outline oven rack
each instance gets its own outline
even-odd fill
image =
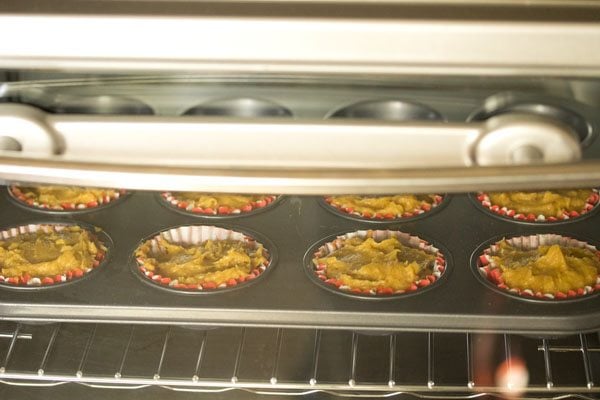
[[[514,395],[558,399],[567,393],[582,398],[598,398],[600,393],[595,376],[600,367],[600,343],[597,333],[555,338],[537,338],[506,334],[407,332],[375,335],[353,331],[318,330],[311,329],[221,328],[202,330],[178,326],[113,324],[84,324],[66,323],[31,325],[4,321],[0,326],[0,382],[8,385],[31,386],[56,386],[68,383],[75,383],[93,387],[132,389],[150,386],[158,386],[175,391],[218,392],[242,390],[259,394],[302,395],[319,392],[345,397],[393,397],[404,393],[423,398],[446,398],[450,394],[462,398]],[[529,373],[528,384],[523,379],[523,365]]]

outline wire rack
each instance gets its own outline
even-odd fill
[[[319,392],[348,397],[391,397],[402,394],[425,398],[443,397],[472,398],[487,395],[559,399],[571,394],[579,398],[600,398],[600,388],[596,387],[594,372],[600,370],[600,345],[597,333],[555,338],[538,338],[504,334],[410,332],[378,334],[330,330],[247,328],[229,328],[201,329],[172,326],[58,323],[31,325],[4,321],[0,325],[0,381],[5,384],[27,386],[55,386],[70,382],[95,387],[133,389],[150,386],[158,386],[178,391],[217,392],[244,390],[262,394],[304,395]]]

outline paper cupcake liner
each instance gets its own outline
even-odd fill
[[[393,214],[391,213],[387,214],[377,213],[373,214],[366,212],[359,212],[350,207],[345,207],[342,205],[333,204],[333,196],[327,196],[322,198],[329,208],[340,213],[344,214],[349,217],[362,220],[375,221],[386,221],[413,218],[419,216],[428,212],[439,206],[444,201],[444,196],[440,195],[435,195],[434,200],[432,204],[423,204],[422,206],[411,211],[400,214]]]
[[[240,232],[214,226],[199,225],[177,227],[161,232],[142,242],[134,252],[137,270],[144,280],[153,284],[178,291],[195,292],[213,292],[248,284],[263,274],[274,260],[269,249],[263,244],[258,242],[252,237]],[[144,268],[145,257],[135,257],[135,253],[140,246],[150,241],[154,253],[162,251],[159,239],[161,237],[171,243],[185,245],[197,245],[208,240],[232,240],[244,242],[251,248],[257,248],[259,244],[262,244],[268,262],[254,269],[247,275],[237,279],[231,279],[225,282],[218,282],[206,281],[193,284],[180,284],[177,280],[162,276]]]
[[[558,300],[571,299],[589,295],[600,290],[600,274],[597,275],[596,281],[593,286],[587,286],[574,290],[570,290],[566,293],[561,292],[551,293],[535,292],[530,289],[521,289],[508,287],[505,283],[502,277],[502,272],[494,263],[491,257],[496,254],[498,249],[496,241],[480,253],[475,262],[475,266],[477,271],[486,283],[509,294],[524,297],[542,300]],[[537,234],[539,235],[521,236],[505,239],[511,245],[524,250],[532,250],[544,245],[552,245],[556,244],[566,247],[577,247],[586,248],[594,252],[600,257],[600,253],[595,246],[579,240],[556,234]]]
[[[593,193],[589,196],[583,209],[578,211],[565,212],[560,217],[530,214],[518,213],[516,210],[494,204],[491,201],[488,194],[484,192],[477,193],[476,197],[478,202],[486,209],[497,215],[508,219],[512,219],[520,221],[539,223],[547,223],[563,221],[576,218],[583,216],[593,210],[599,204],[600,196],[597,189],[592,189]]]
[[[63,203],[60,205],[52,205],[45,203],[41,203],[33,199],[27,198],[21,191],[20,186],[13,185],[8,188],[10,196],[24,206],[45,211],[64,212],[71,212],[99,208],[117,200],[127,193],[125,190],[112,189],[116,191],[111,196],[107,195],[100,197],[93,201],[85,203]]]
[[[314,276],[321,285],[344,293],[361,297],[385,297],[396,296],[418,291],[424,288],[429,287],[438,281],[445,273],[447,269],[447,262],[444,255],[440,250],[421,238],[400,231],[384,230],[361,230],[338,236],[333,240],[320,245],[314,252],[309,252],[310,256],[309,267],[310,273]],[[414,281],[410,287],[404,290],[394,290],[388,287],[384,287],[368,290],[364,290],[346,285],[341,281],[334,278],[328,278],[326,274],[326,265],[316,263],[316,258],[324,257],[343,247],[345,240],[349,239],[354,237],[366,238],[371,237],[378,242],[388,238],[395,237],[404,245],[414,248],[418,248],[436,256],[435,262],[431,274]]]
[[[40,230],[47,233],[55,232],[59,232],[70,226],[79,226],[80,228],[88,231],[95,242],[99,250],[93,263],[90,267],[84,269],[76,268],[65,273],[57,275],[43,277],[27,275],[17,276],[5,276],[0,274],[0,285],[5,285],[24,288],[31,287],[37,287],[38,288],[55,286],[79,279],[96,269],[106,260],[108,252],[107,242],[99,239],[97,235],[89,228],[76,224],[58,223],[56,224],[50,223],[48,224],[32,224],[9,228],[0,232],[1,239],[9,239],[23,234],[34,233]]]
[[[169,205],[173,208],[179,211],[197,215],[199,216],[214,217],[234,216],[236,215],[247,214],[261,210],[273,204],[278,198],[278,196],[272,195],[268,195],[257,201],[249,203],[240,208],[232,208],[225,206],[220,206],[213,208],[204,208],[196,206],[193,202],[187,202],[179,199],[171,192],[161,192],[161,198]]]

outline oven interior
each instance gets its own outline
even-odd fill
[[[598,244],[598,214],[594,211],[553,225],[498,217],[481,205],[475,193],[440,187],[443,200],[437,209],[413,218],[390,220],[357,220],[338,213],[325,203],[326,186],[305,194],[295,188],[260,212],[250,215],[207,216],[190,213],[169,203],[161,193],[171,189],[169,181],[152,182],[144,191],[136,181],[121,200],[103,209],[66,212],[36,210],[18,203],[8,190],[19,180],[4,179],[0,204],[1,229],[45,222],[81,223],[99,227],[111,237],[111,256],[102,269],[77,283],[47,288],[0,287],[0,390],[11,396],[71,396],[79,391],[85,396],[142,396],[249,396],[361,397],[474,398],[484,396],[542,398],[597,398],[596,376],[600,367],[600,297],[593,295],[565,303],[518,298],[492,290],[479,280],[473,267],[479,246],[499,237],[560,233]],[[92,74],[6,70],[2,73],[1,105],[32,107],[50,116],[92,115],[96,118],[217,118],[221,121],[290,120],[299,123],[330,120],[403,122],[476,123],[505,113],[538,116],[568,127],[581,145],[583,161],[599,158],[600,86],[595,79],[514,76],[506,77],[321,77],[308,75]],[[358,230],[399,230],[427,239],[446,254],[448,271],[432,290],[391,300],[366,299],[339,295],[316,284],[305,269],[315,245],[337,235]],[[270,245],[277,263],[254,285],[220,293],[183,295],[143,281],[133,266],[132,251],[141,240],[167,228],[184,225],[208,225],[250,233]],[[571,187],[573,183],[558,176],[551,187]],[[19,151],[18,144],[3,144],[5,152]],[[130,153],[137,151],[124,137]],[[91,148],[89,157],[102,157]]]

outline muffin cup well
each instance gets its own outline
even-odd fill
[[[50,222],[52,223],[31,224],[18,226],[9,228],[0,232],[0,236],[4,239],[6,239],[28,233],[33,233],[41,230],[48,233],[53,232],[59,232],[69,226],[78,226],[91,234],[92,239],[98,247],[99,251],[92,265],[85,269],[76,268],[63,274],[57,275],[51,277],[21,276],[8,276],[0,275],[0,286],[3,287],[19,289],[38,289],[55,287],[61,287],[66,284],[75,282],[86,277],[103,265],[109,258],[112,242],[107,234],[98,228],[85,224],[80,223],[58,222]]]
[[[191,215],[200,217],[217,218],[228,218],[253,215],[267,210],[281,201],[282,196],[268,195],[257,201],[249,203],[240,208],[230,208],[226,206],[220,206],[213,208],[206,208],[198,207],[185,201],[179,199],[171,192],[164,192],[160,194],[160,202],[173,210],[187,215]]]
[[[238,231],[215,226],[201,225],[189,225],[171,228],[154,234],[140,242],[132,254],[133,261],[132,266],[134,273],[145,282],[155,287],[177,293],[196,294],[219,293],[248,286],[256,281],[272,268],[275,262],[275,257],[273,247],[265,238],[260,238],[260,243],[256,239],[257,234],[246,234]],[[196,245],[209,240],[232,240],[244,242],[251,248],[255,248],[261,243],[263,247],[267,262],[254,269],[247,276],[222,282],[205,281],[192,284],[183,284],[174,279],[162,276],[149,270],[144,265],[146,260],[142,257],[137,257],[135,253],[141,245],[150,242],[154,253],[161,251],[160,238],[171,243],[186,245]]]
[[[327,118],[375,119],[393,121],[441,121],[445,120],[444,116],[438,111],[424,104],[398,98],[392,98],[384,100],[369,100],[356,102],[331,111],[326,117]]]
[[[304,258],[305,269],[312,281],[324,288],[335,293],[362,299],[388,299],[401,298],[413,294],[421,293],[438,285],[440,280],[447,276],[448,272],[447,252],[443,252],[435,246],[421,238],[400,231],[388,230],[361,230],[330,237],[315,244],[308,250]],[[369,290],[362,290],[358,288],[353,288],[334,278],[327,278],[325,265],[316,263],[316,258],[325,256],[342,247],[345,241],[354,237],[366,238],[371,237],[378,242],[395,236],[403,245],[421,249],[436,256],[432,273],[413,282],[409,288],[395,291],[391,288],[381,288]]]
[[[21,190],[21,186],[13,185],[7,188],[10,198],[18,204],[31,210],[39,211],[49,213],[63,214],[90,211],[100,209],[113,204],[118,200],[123,198],[128,195],[127,191],[119,189],[114,189],[115,193],[112,195],[107,195],[100,197],[93,201],[86,203],[66,203],[56,206],[44,203],[39,203],[38,201],[26,198]]]
[[[560,217],[530,214],[519,213],[515,210],[492,203],[487,193],[481,192],[473,195],[476,202],[479,205],[486,211],[492,212],[494,216],[500,217],[503,219],[514,220],[519,222],[534,223],[553,223],[568,222],[575,219],[579,219],[596,210],[599,204],[600,196],[597,189],[594,188],[589,196],[583,209],[578,211],[566,212]]]
[[[293,113],[286,107],[273,101],[251,97],[229,97],[227,98],[216,98],[189,108],[181,115],[188,116],[224,116],[246,118],[255,118],[292,117]]]
[[[327,196],[319,199],[320,203],[328,210],[339,216],[355,220],[370,222],[381,222],[385,223],[396,222],[400,222],[425,217],[438,210],[448,202],[448,195],[435,195],[434,202],[430,205],[428,204],[421,207],[405,213],[396,215],[392,214],[384,214],[378,213],[374,214],[358,212],[351,208],[340,205],[333,204],[333,196]]]
[[[487,286],[503,294],[509,295],[520,299],[545,301],[546,302],[572,300],[585,298],[600,291],[600,273],[599,273],[593,286],[586,286],[566,292],[549,293],[535,292],[530,289],[521,289],[508,287],[505,283],[502,277],[502,271],[494,265],[492,258],[496,253],[498,249],[497,244],[505,238],[497,238],[483,244],[473,253],[471,261],[471,267],[476,277]],[[527,236],[517,236],[506,239],[509,244],[524,250],[532,250],[544,245],[552,245],[557,244],[562,246],[587,248],[592,251],[600,258],[600,253],[595,246],[584,241],[556,234],[538,234]]]
[[[499,92],[485,99],[483,106],[475,110],[468,116],[467,121],[484,121],[496,116],[509,113],[514,113],[539,116],[555,120],[569,127],[580,142],[583,147],[588,146],[594,140],[596,133],[591,122],[589,122],[595,118],[582,104],[575,102],[571,99],[559,98],[553,98],[546,95],[543,100],[537,95],[532,95],[516,92]]]
[[[155,114],[154,109],[143,101],[136,98],[119,95],[87,95],[68,93],[41,92],[41,98],[33,98],[30,102],[52,113],[63,114],[81,114],[104,115],[151,115]]]

